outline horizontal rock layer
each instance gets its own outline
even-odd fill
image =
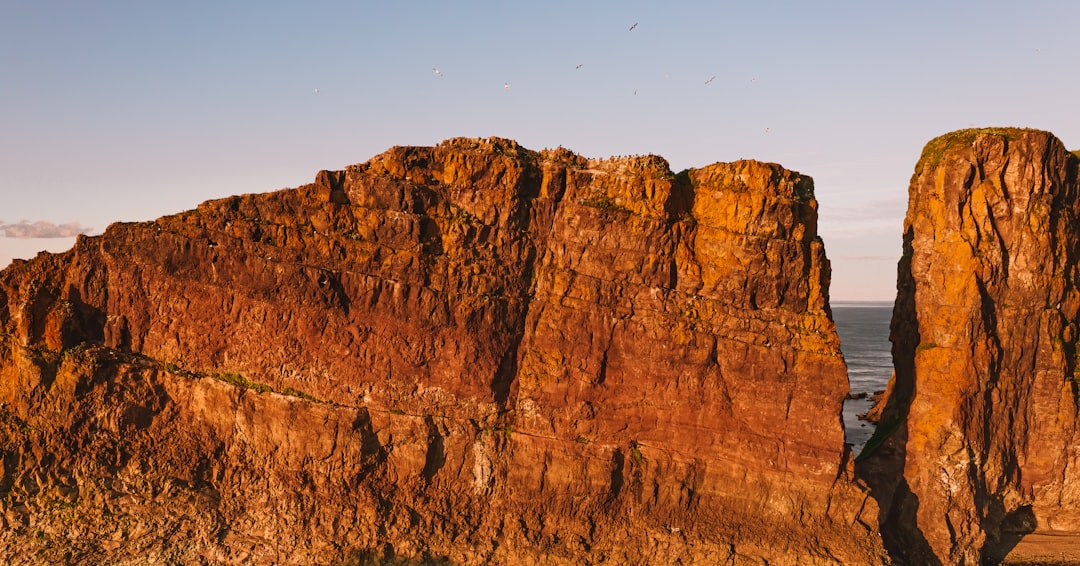
[[[718,562],[744,559],[779,564],[882,562],[874,503],[854,480],[839,416],[848,381],[827,304],[829,268],[817,230],[812,180],[775,165],[743,160],[675,173],[657,156],[590,160],[561,149],[534,153],[506,140],[454,139],[435,147],[400,147],[296,189],[210,201],[191,211],[145,223],[115,225],[60,255],[43,255],[0,272],[0,425],[4,430],[0,556],[13,563],[96,559],[252,563],[423,560],[459,563]]]

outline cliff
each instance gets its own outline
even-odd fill
[[[892,330],[895,381],[877,433],[858,463],[859,474],[871,483],[882,509],[882,531],[889,550],[897,559],[911,564],[997,564],[1025,533],[1080,532],[1080,479],[1077,474],[1080,319],[1080,270],[1078,159],[1048,132],[1015,129],[959,130],[928,143],[911,181]]]
[[[227,198],[151,222],[113,225],[100,237],[81,237],[71,251],[16,264],[0,273],[0,521],[0,555],[7,563],[194,562],[259,564],[418,561],[463,564],[500,563],[881,563],[884,555],[876,531],[877,507],[854,477],[839,418],[848,380],[827,303],[829,267],[817,229],[812,180],[774,165],[745,160],[674,173],[657,156],[591,160],[560,149],[533,153],[508,140],[453,139],[434,147],[400,147],[296,189]]]

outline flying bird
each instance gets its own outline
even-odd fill
[[[434,74],[440,77],[444,76],[443,75],[441,71],[437,68],[436,67],[432,67]]]
[[[638,26],[638,22],[635,22],[629,29],[628,31],[632,31]]]
[[[579,69],[583,67],[583,64],[580,64],[576,65],[575,69]]]
[[[509,82],[505,82],[504,85],[504,91],[508,91],[510,88],[510,84]]]
[[[716,78],[715,74],[714,76],[711,77],[703,84],[707,85],[714,81]]]
[[[317,88],[314,89],[314,94],[319,94],[319,89]]]

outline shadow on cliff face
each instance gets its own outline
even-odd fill
[[[694,205],[694,187],[690,177],[690,169],[685,169],[675,175],[672,181],[669,198],[665,204],[665,210],[668,216],[669,221],[675,221],[682,217],[690,214]]]
[[[919,505],[919,498],[911,492],[906,480],[902,479],[895,493],[887,517],[883,518],[882,531],[883,541],[894,563],[911,565],[942,566],[942,562],[936,556],[917,524],[917,513]]]
[[[1000,564],[1010,552],[1016,547],[1024,536],[1033,532],[1038,524],[1031,506],[1026,505],[1020,507],[1012,512],[1004,515],[999,523],[997,541],[988,541],[983,550],[983,563],[990,564]],[[995,512],[1004,513],[1004,508],[1000,500],[994,500],[991,504],[989,515]]]
[[[907,467],[908,415],[917,387],[915,356],[921,343],[919,315],[915,303],[916,284],[912,271],[914,230],[909,225],[905,230],[902,257],[898,263],[897,294],[890,326],[894,371],[894,380],[877,429],[856,461],[856,475],[870,487],[871,495],[879,504],[879,527],[885,547],[895,563],[914,565],[942,565],[942,560],[936,554],[919,525],[918,513],[920,502],[918,495],[912,492],[905,474]],[[999,564],[1025,535],[1035,530],[1036,520],[1030,505],[1008,512],[1000,498],[982,492],[978,499],[989,502],[981,518],[981,525],[988,537],[979,552],[981,563]],[[987,327],[995,328],[994,312],[984,309],[981,314]],[[984,297],[983,305],[990,301]]]
[[[917,519],[919,500],[911,491],[903,474],[907,431],[902,420],[889,435],[872,448],[875,453],[860,455],[856,465],[857,474],[870,488],[870,495],[879,503],[879,528],[883,543],[894,564],[917,566],[941,566],[942,562],[938,559],[918,526]]]
[[[909,226],[904,233],[903,254],[898,263],[897,292],[890,328],[890,337],[894,369],[894,381],[879,423],[874,433],[856,460],[856,475],[870,487],[871,496],[877,501],[879,509],[879,528],[885,548],[895,563],[917,565],[942,565],[918,526],[917,515],[920,500],[911,491],[904,474],[906,459],[908,409],[915,392],[915,351],[920,341],[918,321],[914,299],[915,284],[911,272],[913,231]]]
[[[501,359],[495,376],[490,385],[494,401],[501,412],[507,410],[509,400],[511,396],[518,368],[517,352],[523,337],[523,333],[517,333],[512,338],[512,344],[506,350]]]

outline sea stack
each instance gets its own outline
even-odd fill
[[[299,188],[211,201],[190,211],[149,222],[113,225],[101,236],[80,238],[71,252],[42,255],[0,271],[0,558],[6,562],[124,560],[242,564],[414,561],[484,564],[692,563],[881,564],[886,559],[876,530],[878,509],[854,477],[839,418],[848,380],[828,305],[829,265],[819,236],[812,180],[774,164],[744,161],[673,173],[659,156],[590,160],[565,150],[530,151],[504,139],[453,139],[434,147],[400,147]],[[1071,340],[1059,356],[1071,365]]]
[[[963,564],[998,563],[1026,532],[1080,531],[1080,500],[1078,406],[1080,311],[1080,191],[1077,180],[1078,161],[1051,133],[1018,129],[962,130],[937,138],[926,146],[911,182],[892,331],[896,371],[894,388],[875,437],[858,463],[859,472],[873,486],[883,513],[882,531],[892,556],[909,564]]]

